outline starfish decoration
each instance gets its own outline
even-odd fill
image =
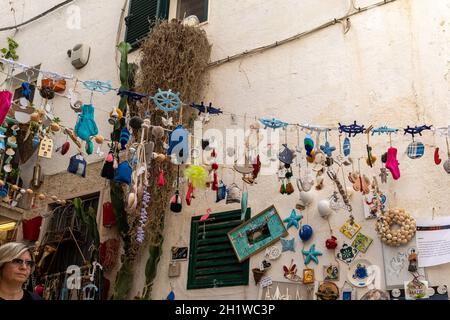
[[[305,265],[308,265],[311,261],[312,259],[317,265],[318,263],[318,256],[322,256],[322,252],[316,250],[315,248],[315,244],[313,244],[310,248],[309,250],[302,250],[302,253],[305,257]]]
[[[287,223],[287,227],[285,228],[289,229],[291,226],[295,226],[298,230],[299,228],[299,221],[304,217],[301,215],[297,215],[295,209],[292,209],[290,216],[284,219],[283,222]]]
[[[416,126],[413,128],[408,125],[407,128],[403,129],[404,131],[404,135],[409,134],[413,135],[412,136],[413,139],[415,135],[416,134],[420,134],[418,135],[422,136],[422,131],[427,130],[431,130],[431,125],[429,126],[425,125],[419,126],[421,127]]]
[[[354,137],[358,134],[366,132],[365,131],[364,125],[358,125],[355,120],[354,123],[350,125],[341,125],[343,124],[339,123],[339,131],[340,133],[344,132],[348,134],[351,137],[353,133],[353,137]]]
[[[282,252],[289,251],[295,252],[294,246],[295,244],[295,238],[289,239],[289,240],[282,238],[281,237],[282,251]]]
[[[332,157],[332,153],[336,150],[336,147],[332,146],[331,145],[327,140],[325,144],[326,145],[321,145],[320,148],[328,157]]]

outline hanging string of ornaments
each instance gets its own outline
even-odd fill
[[[159,89],[154,95],[129,91],[113,87],[110,81],[90,80],[83,81],[75,78],[71,75],[63,75],[55,72],[45,71],[14,61],[1,58],[0,61],[10,67],[8,74],[11,82],[15,68],[22,69],[26,72],[38,72],[44,76],[40,90],[41,95],[45,100],[45,108],[37,109],[29,116],[31,122],[42,123],[48,116],[47,103],[55,97],[55,92],[65,90],[65,80],[74,80],[75,84],[68,95],[62,95],[70,100],[70,107],[80,115],[75,129],[62,125],[57,121],[51,121],[49,126],[33,136],[33,148],[39,147],[39,157],[50,158],[53,151],[53,142],[49,134],[61,131],[75,143],[82,155],[82,144],[78,138],[85,142],[85,152],[92,155],[94,147],[92,139],[99,145],[109,140],[98,134],[98,130],[94,120],[93,93],[105,94],[113,92],[132,101],[142,103],[143,99],[150,99],[158,109],[166,113],[165,124],[173,127],[173,121],[168,115],[172,112],[179,112],[185,105],[178,94],[170,89],[166,91]],[[265,129],[281,129],[286,130],[288,126],[294,126],[310,133],[305,136],[304,146],[306,153],[306,158],[309,163],[320,163],[323,159],[329,168],[335,161],[338,165],[347,164],[351,146],[350,138],[366,133],[368,138],[366,163],[372,167],[376,159],[370,146],[369,135],[396,134],[401,129],[384,126],[367,128],[356,122],[347,125],[339,123],[337,128],[318,125],[290,123],[275,118],[259,117],[259,121]],[[0,182],[1,191],[0,196],[6,196],[9,188],[22,195],[27,194],[33,195],[34,190],[21,188],[16,184],[7,182],[7,176],[12,170],[11,162],[14,158],[17,141],[16,137],[19,124],[28,121],[20,118],[20,112],[16,112],[17,118],[10,116],[10,109],[13,104],[11,92],[5,90],[0,92],[0,124],[0,150],[5,150],[1,163],[5,176]],[[414,140],[416,135],[422,136],[423,131],[432,130],[447,136],[447,148],[448,158],[443,165],[446,172],[450,174],[450,151],[448,147],[448,137],[450,133],[450,126],[436,128],[432,125],[408,126],[403,129],[404,135],[411,135],[412,141],[407,150],[408,157],[414,160],[423,156],[425,147],[422,142]],[[390,147],[382,159],[385,165],[380,174],[382,182],[386,182],[387,168],[395,181],[400,178],[400,172],[396,148]],[[194,102],[188,106],[198,111],[198,115],[205,119],[205,116],[227,114],[234,116],[244,116],[226,112],[210,103],[206,106],[203,101],[199,104]],[[332,153],[337,149],[328,142],[328,133],[334,130],[346,135],[343,146],[344,155],[332,157]],[[29,79],[22,83],[23,98],[19,100],[19,107],[25,109],[31,106],[31,96]],[[288,194],[293,192],[290,182],[292,175],[288,160],[284,161],[286,169],[282,181],[287,180],[288,184],[281,187]],[[85,90],[91,91],[91,104],[82,104],[81,95],[77,90],[78,83],[82,84]],[[204,183],[205,177],[202,170],[192,165],[190,169],[194,173],[189,181]],[[328,171],[329,177],[335,182],[339,192],[347,207],[349,201],[336,175]],[[122,119],[123,115],[119,108],[113,107],[109,113],[110,117],[109,122],[113,125]],[[153,135],[163,137],[165,131],[172,132],[170,129],[154,126],[146,120],[145,127],[153,129]],[[130,137],[129,129],[125,128],[121,132],[120,149],[125,150]],[[57,196],[38,193],[32,199],[44,200],[48,198],[60,204],[65,204],[65,200],[60,200]],[[144,121],[137,116],[127,120],[130,127],[137,129],[143,126]],[[325,144],[316,146],[310,134],[316,132],[318,137],[325,132],[326,140]],[[234,170],[246,175],[259,170],[252,165],[247,168],[235,166]],[[168,149],[168,155],[158,154],[151,155],[160,160],[171,160],[170,154],[173,148],[179,141],[172,141],[172,147]],[[364,179],[356,175],[352,181],[361,188],[366,188]],[[217,163],[213,169],[214,175],[213,189],[218,192]],[[281,158],[292,157],[291,152],[285,143]],[[436,165],[440,164],[439,148],[435,148],[434,156]],[[67,141],[59,150],[64,155],[71,146]],[[178,163],[185,163],[188,152],[184,152],[183,160],[176,156]],[[12,135],[6,138],[9,123],[11,127]],[[183,149],[188,149],[187,142]],[[115,147],[111,143],[111,151]],[[146,221],[144,215],[141,220]],[[201,178],[196,180],[196,175]],[[27,73],[30,79],[31,74]]]

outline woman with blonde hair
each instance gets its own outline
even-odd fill
[[[0,300],[42,300],[39,296],[33,293],[23,289],[23,285],[28,279],[32,272],[34,265],[33,255],[30,248],[23,243],[11,242],[0,246]]]

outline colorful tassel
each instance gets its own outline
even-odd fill
[[[214,175],[214,177],[212,185],[212,188],[210,188],[214,191],[217,191],[219,189],[218,186],[218,176],[216,172],[215,171],[213,177]]]
[[[161,168],[160,171],[158,182],[158,186],[163,187],[165,184],[164,176],[164,172]]]
[[[190,205],[192,200],[192,196],[194,189],[192,183],[189,183],[188,188],[188,190],[186,194],[186,201],[187,205],[191,206]]]
[[[206,188],[206,184],[208,177],[208,172],[202,166],[194,165],[190,165],[185,171],[185,175],[187,179],[191,182],[194,188],[199,189],[204,189]]]

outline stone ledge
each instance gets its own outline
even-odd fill
[[[0,214],[3,216],[10,218],[10,219],[19,220],[25,215],[26,215],[27,211],[23,209],[15,207],[11,207],[5,203],[4,202],[0,202],[0,208],[4,208],[7,210],[1,210]]]

